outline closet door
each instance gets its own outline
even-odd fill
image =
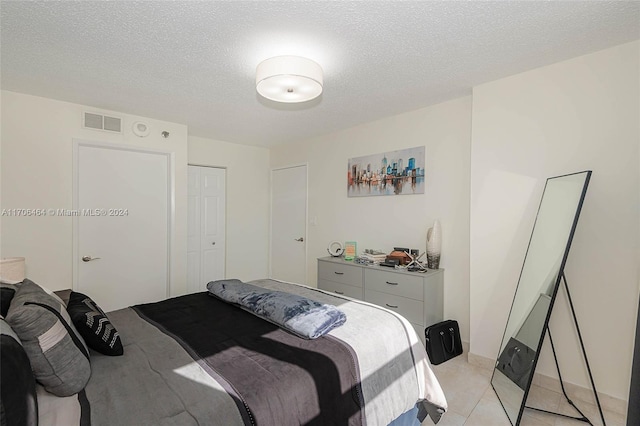
[[[225,169],[196,166],[189,166],[188,187],[188,265],[187,290],[191,293],[206,290],[206,284],[211,281],[225,278],[225,213],[226,203],[225,199],[226,173]]]

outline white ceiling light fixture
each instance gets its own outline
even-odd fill
[[[297,56],[280,56],[263,60],[256,68],[256,90],[262,96],[273,101],[287,103],[296,103],[309,101],[319,96],[323,89],[323,71],[319,64],[309,59]]]

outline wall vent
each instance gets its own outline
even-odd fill
[[[108,116],[94,113],[84,112],[83,115],[83,127],[90,129],[106,131],[111,132],[122,133],[122,118]]]

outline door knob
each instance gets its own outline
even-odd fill
[[[94,257],[96,258],[89,256],[83,256],[82,259],[83,262],[88,262],[94,260],[101,259],[98,257]]]
[[[298,238],[294,240],[298,242],[303,242],[304,240],[304,238],[302,237]]]

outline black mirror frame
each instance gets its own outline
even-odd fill
[[[509,313],[496,359],[500,356],[500,352],[505,338],[514,303],[516,299],[518,289],[535,229],[536,224],[546,189],[550,180],[570,176],[586,173],[579,202],[578,202],[575,215],[567,241],[558,273],[553,289],[543,328],[542,328],[530,374],[527,380],[515,425],[519,425],[522,418],[533,379],[548,326],[555,302],[558,290],[562,279],[564,275],[564,270],[570,249],[584,201],[592,172],[591,170],[584,171],[547,178],[534,224],[521,270]],[[494,368],[490,382],[510,423],[514,425],[497,391],[493,385],[493,380],[496,368]]]

